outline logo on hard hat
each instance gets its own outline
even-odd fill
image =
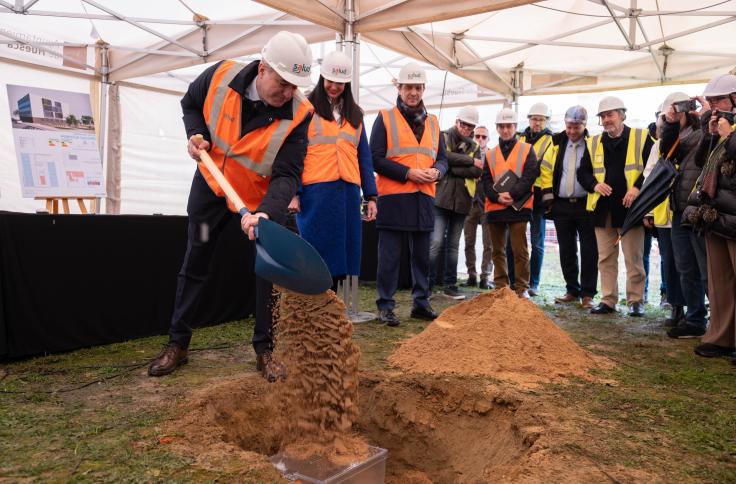
[[[348,74],[347,69],[348,68],[340,67],[333,67],[332,70],[332,74],[335,75],[342,75],[346,76]]]
[[[308,73],[310,72],[311,68],[311,66],[306,64],[293,64],[292,71],[293,72],[297,74],[299,74],[303,72]]]
[[[412,72],[408,74],[407,77],[410,80],[417,79],[421,79],[422,77],[422,73],[420,72]]]

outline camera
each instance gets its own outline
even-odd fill
[[[698,104],[695,99],[690,99],[682,101],[674,102],[673,107],[675,113],[686,113],[692,111],[696,111],[698,108]]]
[[[712,113],[718,118],[716,119],[725,118],[730,125],[733,125],[736,121],[736,116],[734,113],[726,111],[725,111],[716,110]]]

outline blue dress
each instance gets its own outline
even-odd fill
[[[333,278],[360,274],[362,225],[361,210],[361,187],[355,184],[340,180],[310,184],[302,187],[300,194],[300,211],[297,215],[297,223],[301,236],[315,247],[325,261]],[[362,128],[359,145],[357,149],[362,188],[364,197],[375,196],[377,192],[371,154],[365,130]]]

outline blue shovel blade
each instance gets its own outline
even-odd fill
[[[263,217],[256,228],[256,250],[255,273],[262,278],[292,291],[304,294],[313,295],[323,293],[332,286],[332,277],[326,264],[315,248],[299,236],[282,226]]]

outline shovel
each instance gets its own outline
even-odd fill
[[[316,295],[324,292],[332,286],[332,277],[326,264],[314,247],[299,236],[282,226],[266,218],[260,218],[255,230],[256,257],[255,262],[255,273],[262,278],[292,291],[309,295]],[[205,150],[200,150],[201,161],[223,190],[228,198],[238,210],[241,216],[250,213],[241,199]]]

